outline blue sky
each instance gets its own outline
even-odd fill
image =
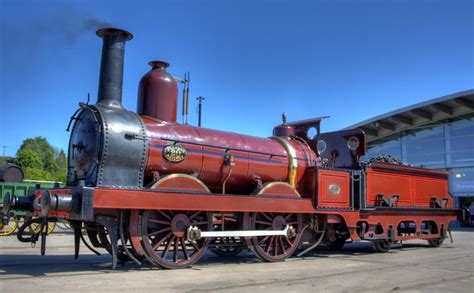
[[[35,1],[0,0],[1,31],[0,64],[0,146],[7,145],[6,154],[13,155],[26,137],[44,136],[56,147],[67,149],[68,134],[65,129],[72,113],[89,92],[95,102],[98,84],[101,42],[95,35],[96,27],[107,25],[127,29],[136,37],[126,45],[123,105],[128,109],[135,110],[138,81],[148,69],[147,61],[165,60],[171,63],[170,72],[177,77],[191,71],[191,90],[190,123],[197,124],[195,96],[204,95],[203,126],[259,136],[270,136],[273,126],[281,122],[281,112],[287,112],[289,121],[329,115],[330,119],[324,121],[323,131],[337,130],[388,111],[433,98],[474,88],[474,1],[442,1],[173,1]]]

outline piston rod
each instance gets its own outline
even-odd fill
[[[202,238],[208,238],[231,237],[244,237],[267,236],[285,236],[288,238],[295,237],[296,233],[295,229],[292,226],[288,225],[282,230],[249,230],[227,231],[203,231],[194,226],[191,226],[188,228],[187,235],[188,240],[198,240]]]

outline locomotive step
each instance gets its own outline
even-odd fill
[[[194,226],[189,226],[187,233],[187,240],[198,240],[202,238],[210,238],[233,237],[243,237],[266,236],[285,236],[289,238],[294,237],[296,234],[295,228],[289,225],[288,225],[282,230],[249,230],[227,231],[203,231]]]

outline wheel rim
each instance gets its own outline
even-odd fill
[[[205,251],[210,240],[205,238],[195,241],[190,241],[186,239],[187,230],[191,226],[195,226],[204,231],[208,231],[212,230],[212,215],[206,212],[198,211],[144,211],[142,218],[141,229],[142,245],[145,255],[149,261],[156,265],[166,268],[172,269],[188,267],[198,261]]]
[[[95,247],[102,248],[106,250],[112,256],[112,250],[109,233],[107,229],[103,225],[97,224],[88,224],[86,227],[88,237],[91,243]],[[118,244],[117,257],[121,262],[126,262],[131,260],[124,250],[124,246]],[[136,258],[140,259],[140,256],[136,252],[131,245],[128,245],[129,237],[125,237],[125,241],[127,245],[127,249],[131,250],[131,252]]]
[[[437,247],[441,246],[444,240],[445,239],[439,238],[435,239],[432,239],[428,240],[429,245],[433,247]]]
[[[291,256],[298,247],[299,242],[302,230],[302,218],[300,214],[288,213],[289,214],[277,213],[260,213],[259,212],[251,214],[250,225],[252,230],[283,230],[288,225],[292,226],[296,231],[296,234],[292,237],[288,238],[285,236],[262,236],[252,237],[252,244],[255,254],[260,258],[266,261],[281,261]]]
[[[41,229],[41,225],[36,223],[31,223],[29,227],[31,233],[37,234],[39,233]],[[56,222],[48,222],[48,227],[47,234],[49,234],[53,232],[55,230],[56,226]]]
[[[99,232],[98,224],[92,224],[86,223],[86,232],[89,239],[91,243],[94,247],[100,248],[104,248],[100,241],[98,237],[98,230]]]
[[[382,252],[384,253],[389,251],[390,250],[393,243],[393,242],[385,240],[376,240],[372,242],[374,250],[377,252]]]
[[[140,236],[139,230],[141,229],[140,224],[141,211],[136,210],[132,210],[130,216],[128,230],[131,245],[132,249],[136,255],[143,259],[143,249],[141,245]]]
[[[2,224],[2,225],[0,228],[0,236],[8,236],[14,233],[15,231],[18,227],[18,220],[16,217],[12,217],[6,226]]]

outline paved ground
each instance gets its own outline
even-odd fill
[[[208,254],[192,269],[178,270],[161,270],[149,266],[139,267],[131,263],[122,265],[115,272],[109,269],[111,258],[107,255],[98,256],[92,255],[84,249],[79,260],[73,261],[72,234],[54,234],[49,239],[47,256],[43,257],[39,255],[39,248],[32,249],[28,244],[16,242],[16,237],[0,237],[0,292],[51,291],[128,291],[133,288],[137,291],[172,292],[176,291],[279,292],[324,291],[405,291],[474,292],[474,229],[453,232],[454,244],[448,241],[439,248],[429,248],[424,241],[407,242],[403,247],[386,254],[377,254],[372,252],[370,244],[366,243],[349,244],[341,251],[331,251],[321,248],[314,253],[303,258],[293,258],[281,263],[262,263],[249,253],[233,258],[219,258]]]

